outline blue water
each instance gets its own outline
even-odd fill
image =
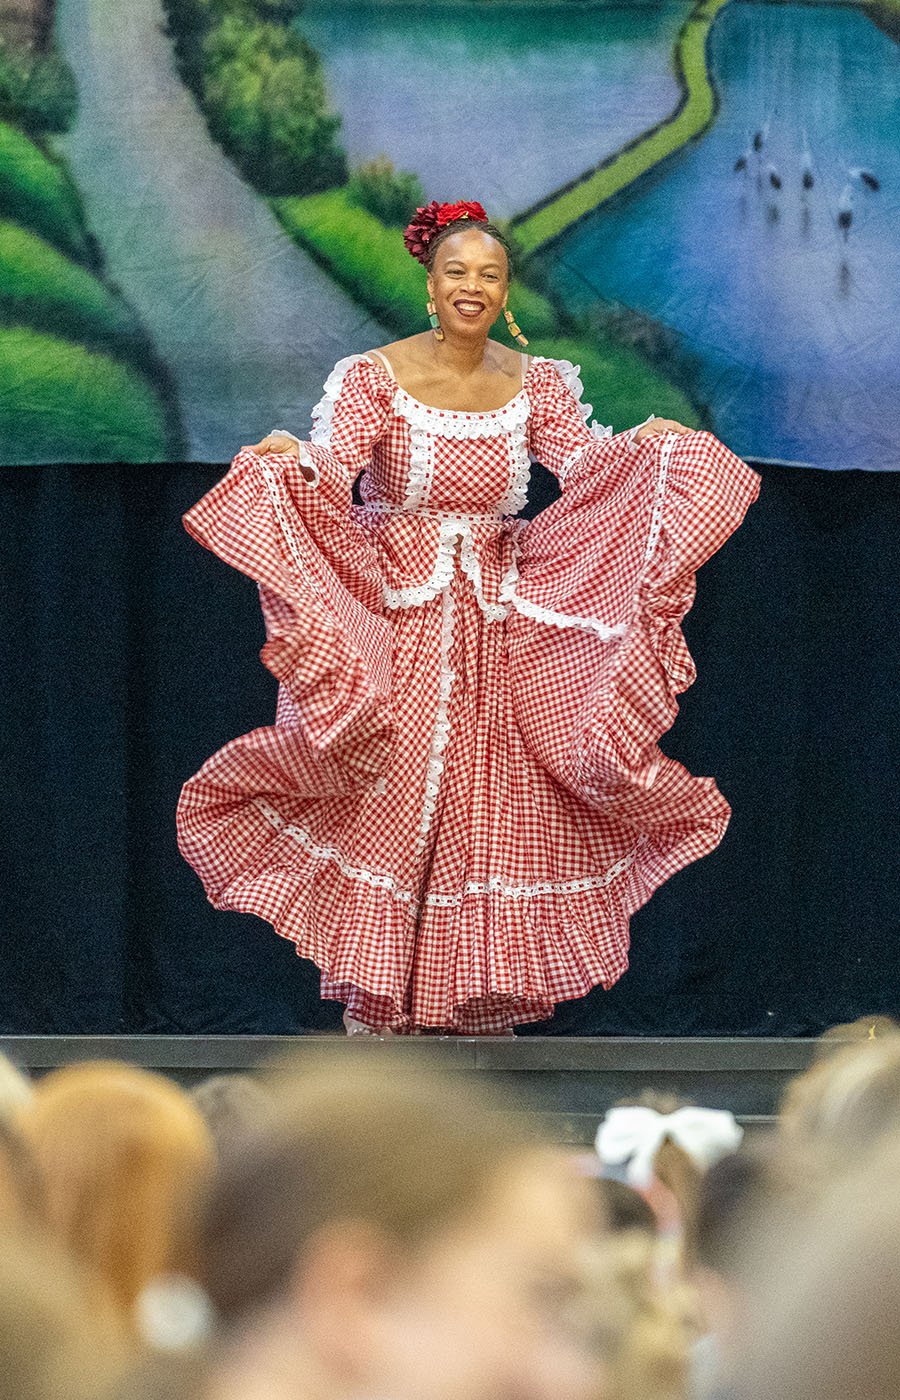
[[[713,129],[640,187],[584,221],[555,245],[554,284],[570,302],[584,308],[606,299],[644,310],[671,327],[699,361],[698,393],[710,406],[717,435],[739,454],[834,468],[900,469],[900,46],[851,6],[773,5],[733,0],[712,26],[709,54],[722,105]],[[769,118],[766,154],[784,178],[782,190],[732,172],[751,132]],[[839,200],[853,164],[873,170],[882,183],[877,193],[853,181],[853,220],[846,243],[835,223]],[[817,181],[805,201],[800,188],[800,161],[805,127]]]
[[[352,163],[384,153],[400,168],[418,173],[428,199],[479,199],[495,218],[516,214],[588,168],[670,112],[679,98],[670,60],[678,29],[689,8],[687,0],[662,0],[653,4],[435,4],[323,3],[310,0],[297,25],[322,56],[330,101],[343,118],[343,141]]]

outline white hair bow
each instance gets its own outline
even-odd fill
[[[666,1137],[672,1138],[701,1168],[707,1168],[738,1147],[743,1137],[743,1130],[730,1111],[687,1106],[664,1115],[647,1106],[615,1106],[608,1112],[598,1128],[595,1141],[596,1152],[605,1165],[618,1165],[627,1162],[626,1179],[634,1187],[645,1187],[651,1182],[655,1154]]]

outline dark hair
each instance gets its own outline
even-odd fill
[[[425,263],[427,271],[432,272],[437,248],[450,234],[469,229],[476,228],[488,234],[502,245],[506,253],[510,278],[513,273],[513,255],[511,245],[506,235],[494,223],[466,218],[452,221],[441,228],[432,238],[428,246],[428,254]]]
[[[615,1234],[630,1229],[641,1229],[653,1235],[658,1234],[658,1223],[654,1210],[639,1192],[627,1184],[612,1178],[600,1177],[599,1181],[600,1193],[605,1206],[610,1231]]]

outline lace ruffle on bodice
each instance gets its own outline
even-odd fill
[[[519,595],[515,540],[518,515],[526,503],[532,461],[541,460],[563,483],[588,450],[602,443],[630,445],[640,424],[615,438],[611,426],[591,422],[592,405],[584,403],[580,367],[570,361],[533,356],[521,390],[499,409],[481,412],[440,409],[415,399],[367,355],[353,354],[338,360],[325,382],[323,395],[313,409],[308,445],[297,439],[304,465],[316,486],[329,466],[345,474],[347,484],[360,474],[361,505],[353,513],[380,556],[385,575],[384,600],[387,609],[421,606],[443,590],[452,576],[456,558],[488,620],[501,620],[513,606],[554,624],[586,627],[603,635],[616,635],[622,623],[584,618],[545,608]]]

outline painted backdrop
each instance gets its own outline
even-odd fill
[[[534,350],[579,362],[596,419],[621,429],[653,412],[711,429],[743,458],[829,468],[896,469],[900,463],[900,2],[771,4],[761,0],[634,0],[630,3],[437,3],[246,0],[12,0],[0,24],[0,463],[222,462],[275,425],[302,432],[335,359],[426,327],[424,272],[403,249],[400,230],[418,201],[477,197],[511,232],[519,257],[510,303]]]

